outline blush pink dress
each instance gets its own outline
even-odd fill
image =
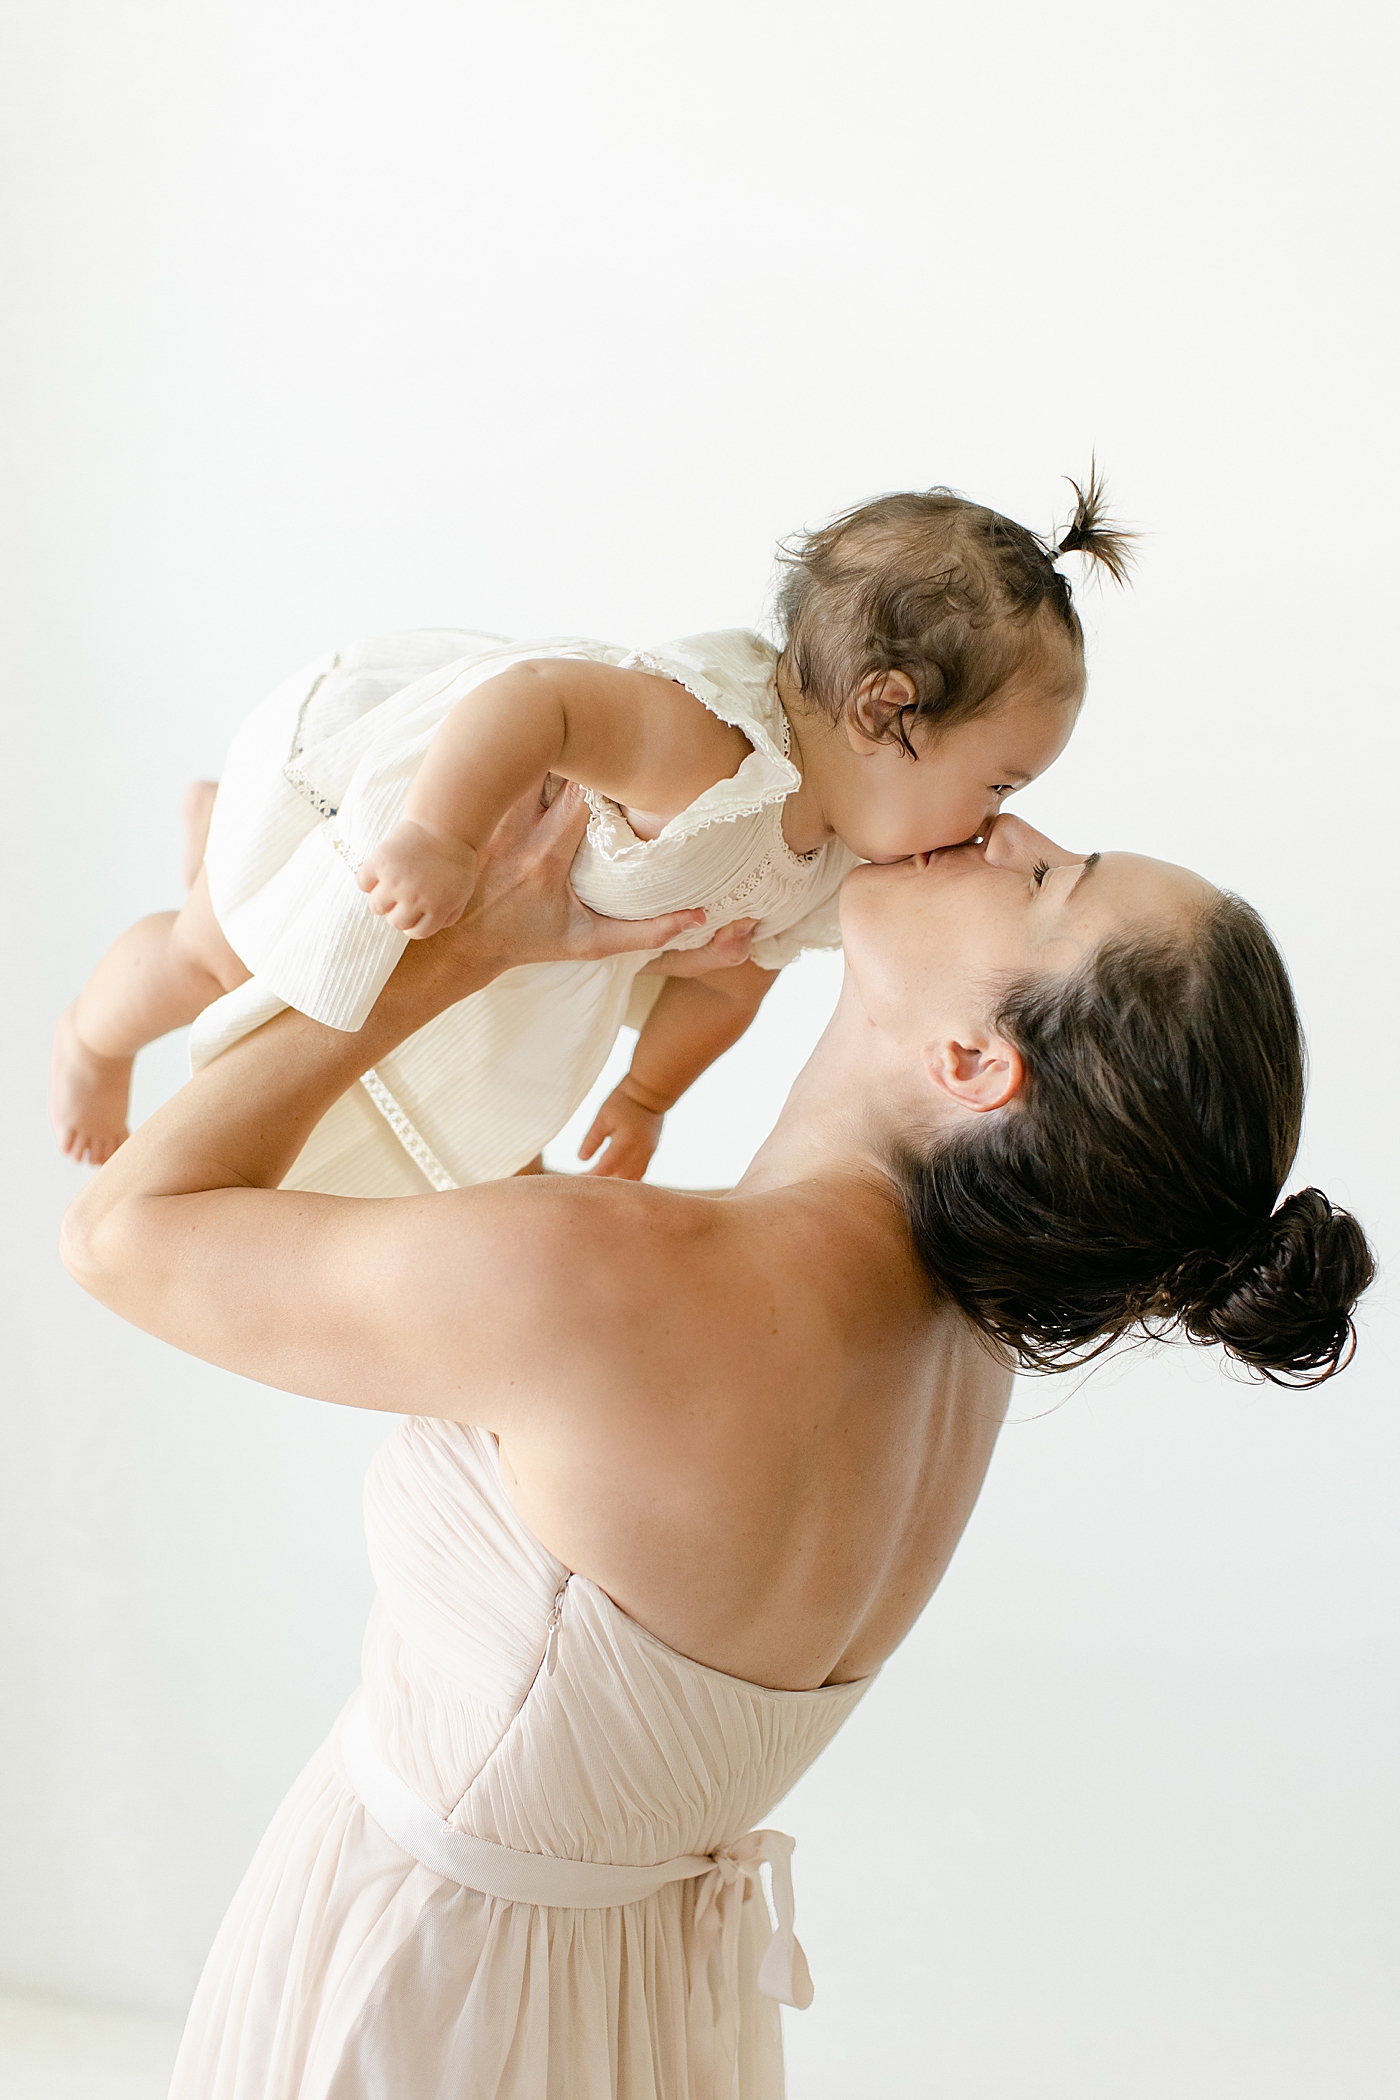
[[[788,1839],[755,1829],[850,1715],[871,1680],[800,1691],[767,1690],[684,1658],[639,1626],[590,1581],[567,1571],[525,1527],[506,1492],[493,1437],[453,1423],[409,1419],[388,1442],[367,1479],[367,1533],[379,1594],[364,1643],[364,1684],[279,1809],[224,1920],[197,1991],[173,2079],[172,2100],[777,2100],[784,2090],[778,2000],[805,2005],[811,1988],[793,1930]],[[758,1870],[767,1862],[778,1921],[773,1931]]]

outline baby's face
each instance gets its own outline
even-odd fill
[[[978,838],[1000,810],[1005,797],[1033,781],[1060,755],[1075,725],[1082,694],[1029,687],[1007,690],[988,712],[916,744],[916,761],[894,743],[865,743],[848,784],[847,807],[833,825],[844,843],[865,860],[886,863]]]

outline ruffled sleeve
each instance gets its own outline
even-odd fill
[[[785,727],[771,691],[771,657],[758,638],[743,631],[673,643],[662,649],[637,651],[623,659],[621,668],[642,670],[678,682],[720,720],[741,731],[753,747],[734,775],[717,782],[665,825],[659,837],[675,846],[717,823],[734,823],[784,801],[800,784],[800,774],[787,755]],[[636,842],[612,803],[589,791],[594,820],[590,835],[595,845],[612,859],[627,855],[632,844],[655,845],[660,841]]]

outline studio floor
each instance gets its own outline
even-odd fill
[[[6,2100],[165,2100],[180,2033],[179,2024],[119,2010],[99,2009],[52,2000],[0,1992],[0,2092]]]

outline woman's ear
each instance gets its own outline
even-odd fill
[[[932,1083],[969,1110],[980,1113],[1005,1106],[1022,1091],[1025,1076],[1022,1058],[1013,1043],[993,1034],[982,1041],[968,1044],[946,1039],[924,1047],[925,1068]]]
[[[843,716],[847,739],[853,750],[862,753],[892,743],[888,730],[894,717],[918,699],[916,688],[907,673],[898,669],[870,674],[861,684]]]

